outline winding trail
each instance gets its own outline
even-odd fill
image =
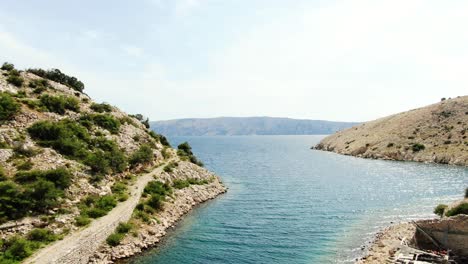
[[[86,228],[73,233],[62,240],[55,242],[40,250],[24,261],[24,263],[31,264],[47,264],[52,263],[69,264],[88,263],[89,259],[106,239],[109,235],[113,233],[120,222],[126,222],[131,218],[134,208],[138,203],[145,187],[154,177],[162,172],[164,164],[146,174],[140,175],[137,179],[136,183],[129,188],[130,196],[126,201],[120,203],[105,216],[95,220]]]

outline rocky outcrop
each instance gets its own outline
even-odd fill
[[[468,96],[444,100],[439,103],[386,117],[373,121],[364,123],[336,133],[323,139],[314,149],[336,152],[342,154],[366,158],[392,160],[427,162],[468,166]]]

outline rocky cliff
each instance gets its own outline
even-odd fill
[[[438,103],[364,123],[336,133],[323,139],[315,148],[321,150],[331,151],[341,154],[367,158],[441,163],[468,166],[468,95],[456,98],[444,100]]]

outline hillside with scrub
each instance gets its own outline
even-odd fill
[[[145,229],[156,228],[163,230],[167,228],[161,221],[168,210],[190,209],[194,204],[187,205],[181,202],[205,192],[196,202],[202,202],[226,191],[218,177],[202,167],[202,163],[194,156],[188,143],[182,144],[178,150],[173,149],[165,137],[150,130],[148,120],[141,115],[129,115],[109,104],[95,102],[83,92],[85,87],[81,81],[56,69],[47,70],[39,69],[17,70],[11,63],[3,63],[0,72],[0,263],[45,263],[45,259],[55,259],[55,263],[87,263],[100,248],[124,246],[127,241],[144,240]],[[117,258],[108,250],[100,255],[110,261]],[[125,237],[131,228],[134,234],[131,239]],[[50,244],[53,252],[46,251]]]
[[[374,121],[367,122],[336,133],[323,139],[314,149],[330,151],[342,154],[368,158],[394,160],[402,160],[438,163],[468,166],[468,96],[461,96],[454,98],[442,98],[439,103],[378,119]]]

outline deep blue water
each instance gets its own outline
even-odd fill
[[[173,146],[185,140],[191,144],[196,155],[204,161],[206,167],[220,175],[229,189],[228,193],[197,208],[184,219],[158,247],[134,259],[131,263],[159,264],[204,263],[348,263],[361,254],[360,246],[370,239],[379,228],[392,222],[433,216],[432,210],[436,204],[449,202],[462,197],[464,188],[468,185],[468,169],[460,167],[404,162],[397,162],[361,159],[308,149],[322,138],[321,136],[241,136],[237,137],[201,137],[171,138]]]

